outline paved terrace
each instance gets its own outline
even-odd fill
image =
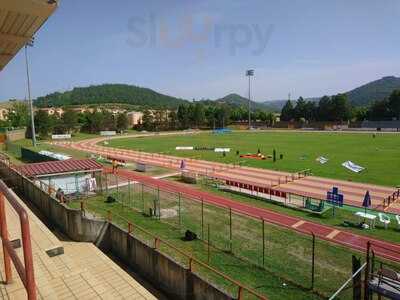
[[[35,276],[38,299],[156,299],[153,295],[91,243],[61,241],[20,201],[28,213],[30,224]],[[8,299],[12,300],[27,299],[26,291],[13,265],[13,282],[7,285],[3,283],[5,275],[4,271],[3,250],[0,246],[0,299]],[[6,213],[10,240],[21,238],[18,216],[6,200]],[[47,255],[46,250],[64,247],[64,254],[51,257]],[[22,248],[18,248],[17,252],[22,261]]]
[[[313,176],[309,176],[300,178],[295,174],[264,169],[237,166],[207,161],[191,159],[185,159],[186,163],[186,170],[196,173],[225,180],[230,180],[262,187],[272,187],[278,191],[295,194],[302,196],[311,197],[323,200],[326,199],[326,192],[334,186],[338,187],[340,192],[344,194],[345,204],[361,207],[367,189],[371,196],[372,208],[396,213],[400,213],[400,206],[397,199],[389,206],[383,206],[384,200],[393,195],[398,190],[393,187],[388,187],[338,180],[324,178]],[[57,145],[88,152],[130,161],[138,161],[152,165],[161,166],[179,170],[182,158],[172,156],[147,153],[130,150],[119,149],[97,145],[106,138],[98,138],[74,143],[68,142],[56,142]]]

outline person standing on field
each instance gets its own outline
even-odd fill
[[[116,160],[114,158],[112,161],[112,170],[113,174],[115,174],[117,170],[118,164]]]

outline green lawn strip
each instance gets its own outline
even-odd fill
[[[18,145],[33,151],[38,152],[43,150],[60,153],[64,154],[69,155],[77,159],[90,157],[89,156],[89,154],[85,152],[77,150],[65,148],[64,147],[56,146],[51,144],[47,141],[39,141],[39,142],[36,147],[33,147],[31,140],[27,139],[24,139],[13,142],[14,145]],[[13,154],[11,153],[7,152],[11,155]]]
[[[318,215],[273,203],[262,199],[220,190],[215,187],[200,182],[196,186],[196,188],[244,203],[257,207],[268,209],[288,215],[300,218],[325,225],[332,226],[340,230],[344,230],[358,234],[378,239],[396,243],[400,243],[400,230],[397,228],[395,218],[392,215],[392,220],[387,229],[377,221],[375,229],[367,229],[369,230],[343,226],[343,221],[350,221],[356,223],[360,222],[360,219],[353,214],[357,211],[364,211],[364,208],[336,208],[335,216],[332,215],[332,209],[322,215]],[[167,180],[180,181],[180,177],[176,176],[167,178]],[[368,209],[367,212],[377,215],[377,212]]]
[[[311,238],[265,223],[265,265],[267,270],[294,282],[308,286],[311,279]],[[316,245],[316,290],[328,296],[347,279],[351,272],[351,252],[343,248],[334,246],[319,240]],[[251,266],[262,273],[269,273],[254,265],[262,265],[262,226],[260,221],[237,215],[233,215],[233,239],[232,246],[234,255],[243,259],[238,261],[243,262],[247,269]],[[211,244],[219,248],[228,251],[230,247],[226,211],[204,205],[203,209],[204,213],[204,227],[211,226]],[[190,200],[181,199],[182,223],[182,229],[189,229],[195,232],[201,237],[202,233],[200,215],[201,205]],[[145,206],[145,211],[154,205],[154,201],[157,194],[149,189],[144,191],[144,196],[142,201],[140,188],[131,192],[131,206],[141,209]],[[177,199],[164,199],[165,195],[161,195],[162,199],[161,204],[162,209],[177,207]],[[127,192],[120,189],[119,193],[113,192],[113,196],[128,205],[130,204],[126,198]],[[171,229],[176,227],[179,222],[178,217],[166,219],[162,219],[163,223],[168,223],[172,225]],[[203,240],[208,240],[207,230],[203,230]],[[109,204],[101,203],[100,206],[106,209]],[[153,222],[158,223],[150,218],[144,218]],[[232,256],[220,251],[222,255]],[[204,258],[208,257],[205,251]],[[128,211],[127,217],[132,213]],[[174,231],[179,233],[179,229]]]
[[[111,140],[108,146],[129,149],[141,150],[147,152],[161,153],[185,157],[194,157],[207,160],[229,163],[241,162],[248,166],[293,172],[306,169],[311,169],[314,175],[323,177],[392,186],[400,185],[400,181],[397,172],[400,167],[400,158],[398,151],[400,144],[400,135],[394,134],[378,134],[373,139],[371,134],[343,133],[295,132],[235,132],[221,135],[204,133],[188,136],[160,136],[144,137],[139,140],[133,139],[119,139]],[[278,155],[283,153],[283,159],[275,162],[270,159],[264,160],[242,159],[235,155],[238,149],[241,154],[250,153],[256,153],[259,148],[264,155],[271,155],[274,148]],[[175,146],[222,147],[228,147],[232,150],[224,156],[220,153],[216,153],[212,151],[183,151],[175,150]],[[366,168],[362,173],[353,173],[340,165],[348,159]],[[329,162],[323,165],[316,162],[315,159],[320,156],[328,157]]]
[[[150,208],[154,209],[158,202],[157,198],[161,199],[160,204],[162,210],[170,210],[181,211],[181,227],[197,233],[204,241],[208,240],[207,231],[210,224],[211,243],[220,249],[227,251],[231,250],[229,236],[229,210],[205,204],[191,200],[181,196],[179,201],[179,194],[170,192],[164,192],[157,189],[144,186],[144,201],[141,197],[141,185],[132,185],[130,191],[127,187],[119,189],[118,193],[111,191],[114,197],[127,205],[143,211],[148,212]],[[310,282],[309,272],[303,270],[311,270],[311,236],[307,237],[288,230],[265,223],[265,266],[270,270],[297,283]],[[360,256],[364,255],[341,247],[337,247],[323,241],[318,241],[316,251],[316,278],[321,278],[315,282],[320,291],[327,292],[336,287],[333,283],[337,283],[337,287],[345,280],[350,273],[351,257],[350,252]],[[262,224],[260,220],[233,214],[232,244],[233,252],[236,256],[240,257],[260,266],[262,265]],[[162,221],[177,227],[179,226],[179,216],[170,216]],[[296,238],[290,243],[291,235]],[[273,260],[268,266],[268,259]],[[280,258],[285,253],[285,259]],[[287,247],[293,243],[294,247]],[[293,248],[300,252],[294,252]],[[325,217],[329,220],[329,215]],[[289,264],[290,269],[286,269]],[[203,210],[203,219],[201,216]],[[336,270],[336,273],[331,270]]]

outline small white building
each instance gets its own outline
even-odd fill
[[[130,127],[140,124],[142,121],[143,116],[143,112],[133,111],[127,113],[128,121],[128,123]]]
[[[60,189],[64,195],[73,195],[91,192],[95,191],[97,183],[103,168],[101,164],[92,159],[82,159],[78,160],[72,159],[59,161],[49,161],[37,163],[26,164],[19,167],[19,171],[27,177],[32,179],[36,184],[40,186],[51,194],[55,193]]]

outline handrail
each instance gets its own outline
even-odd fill
[[[335,299],[337,295],[344,290],[348,283],[350,283],[353,278],[359,274],[367,265],[366,261],[357,271],[353,273],[351,277],[328,299],[331,300]]]
[[[195,258],[190,254],[189,254],[168,242],[162,239],[158,236],[151,232],[135,224],[130,221],[124,217],[116,213],[112,213],[111,211],[107,211],[107,221],[112,223],[112,215],[113,215],[128,223],[128,234],[131,235],[134,228],[138,229],[149,236],[154,239],[154,248],[158,250],[160,243],[162,243],[169,247],[188,259],[189,259],[189,270],[193,272],[193,263],[196,263],[201,266],[209,270],[238,287],[238,291],[237,300],[243,300],[243,291],[246,291],[250,294],[262,300],[267,300],[268,298],[262,295],[250,288],[245,286],[241,283],[232,278],[218,270],[203,262]],[[88,205],[83,201],[81,201],[81,210],[84,210],[84,204]]]
[[[9,284],[12,280],[11,260],[12,261],[23,284],[27,292],[28,298],[30,300],[36,300],[36,286],[34,276],[32,249],[30,235],[30,229],[28,215],[26,211],[17,200],[17,196],[12,192],[2,180],[0,180],[0,223],[1,227],[0,234],[2,240],[3,248],[4,262],[6,279],[5,282]],[[24,261],[24,266],[22,263],[8,237],[8,233],[5,206],[5,199],[10,203],[19,216],[21,229],[22,240]]]

